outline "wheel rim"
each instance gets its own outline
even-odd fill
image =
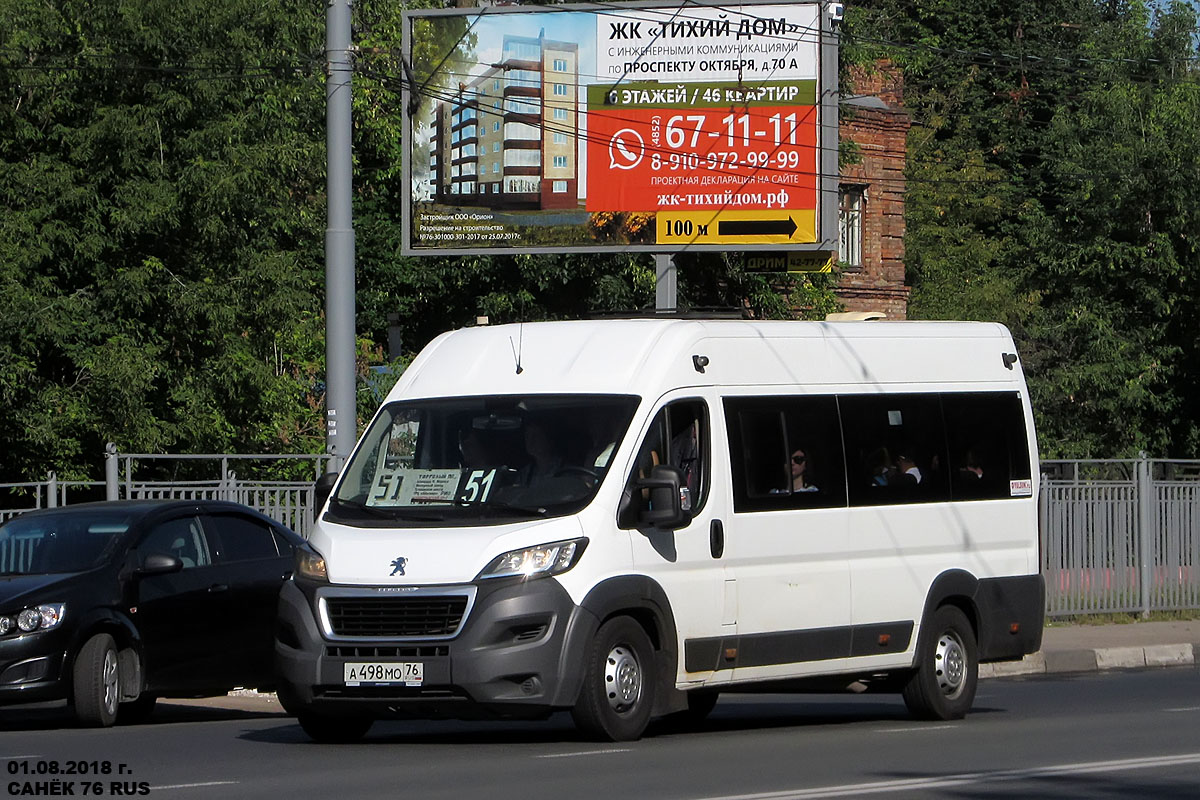
[[[963,691],[967,669],[966,651],[962,641],[955,631],[944,631],[940,636],[935,653],[935,672],[940,690],[945,697],[953,699]]]
[[[115,714],[118,704],[118,668],[116,652],[110,649],[105,652],[102,668],[102,700],[105,711],[109,714]]]
[[[615,645],[607,657],[605,663],[605,687],[608,703],[613,710],[619,713],[625,712],[636,705],[642,694],[642,672],[635,653],[625,645]]]

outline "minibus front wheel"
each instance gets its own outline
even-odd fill
[[[648,724],[653,706],[656,675],[653,646],[643,627],[630,617],[619,616],[607,621],[600,627],[587,650],[584,666],[585,672],[579,698],[572,710],[572,716],[578,728],[588,736],[606,741],[631,741],[639,738]]]
[[[906,705],[914,716],[924,719],[947,720],[963,718],[972,705],[977,686],[978,672],[977,646],[975,633],[965,614],[956,606],[946,605],[937,609],[928,622],[927,634],[922,636],[918,649],[915,671],[903,689],[903,697]]]

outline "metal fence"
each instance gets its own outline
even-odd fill
[[[313,488],[315,479],[323,473],[329,457],[325,455],[258,455],[204,454],[195,455],[121,454],[111,444],[105,454],[106,473],[104,481],[59,481],[52,472],[45,481],[0,485],[0,522],[25,511],[93,500],[142,499],[211,499],[232,501],[251,507],[284,524],[306,538],[311,528],[314,502]],[[302,472],[312,477],[291,480],[265,475],[248,478],[238,476],[239,467],[250,473]],[[181,476],[163,477],[169,472],[187,473]],[[141,477],[148,471],[154,477]]]
[[[1047,585],[1047,614],[1053,616],[1127,612],[1142,613],[1200,608],[1200,461],[1136,460],[1052,461],[1042,462],[1043,570]]]
[[[1200,461],[1136,460],[1050,461],[1042,462],[1042,570],[1046,579],[1048,616],[1200,609]],[[313,481],[324,471],[328,456],[272,456],[119,454],[112,447],[107,454],[105,482],[59,481],[51,474],[46,481],[0,485],[0,521],[25,510],[63,505],[89,499],[150,498],[223,499],[250,505],[307,537],[312,525]],[[193,474],[211,469],[213,478],[162,478],[162,462],[189,463]],[[313,478],[285,480],[264,476],[241,478],[233,467],[262,472],[287,469],[307,471]],[[155,479],[138,478],[139,471],[158,461]],[[19,556],[0,553],[0,560]]]

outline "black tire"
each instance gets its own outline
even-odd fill
[[[137,699],[120,705],[118,712],[118,723],[124,725],[134,725],[146,722],[153,712],[158,698],[152,694],[142,693]]]
[[[917,657],[916,669],[902,691],[904,701],[910,712],[917,718],[933,720],[951,720],[963,718],[971,707],[977,689],[978,671],[977,646],[975,633],[965,614],[955,606],[942,606],[936,610],[928,622]]]
[[[73,696],[75,715],[81,724],[92,727],[108,727],[114,724],[118,716],[120,697],[120,672],[118,654],[113,638],[107,634],[97,634],[87,641],[76,656],[73,667]]]
[[[362,739],[373,725],[374,719],[370,717],[356,716],[335,716],[305,712],[297,715],[298,722],[307,735],[316,742],[324,744],[343,744],[356,742]]]
[[[632,741],[638,739],[647,727],[654,704],[655,684],[657,678],[653,646],[648,636],[639,624],[630,617],[612,618],[601,626],[587,649],[584,666],[585,672],[580,694],[572,711],[574,722],[585,735],[603,741]]]

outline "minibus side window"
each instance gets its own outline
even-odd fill
[[[869,395],[841,395],[839,399],[845,437],[849,495],[851,506],[867,506],[945,501],[949,499],[948,465],[939,393],[923,394]]]
[[[999,499],[1026,495],[1013,493],[1010,481],[1031,479],[1031,470],[1026,429],[1020,398],[1016,392],[943,394],[943,401],[948,443],[952,495],[954,500]]]
[[[840,507],[846,505],[845,472],[836,399],[831,396],[810,397],[726,398],[724,403],[731,458],[735,512],[779,510],[783,509]]]
[[[654,465],[667,464],[678,467],[683,474],[683,486],[687,488],[693,514],[699,511],[705,503],[708,491],[709,434],[706,405],[700,400],[687,400],[673,403],[661,409],[655,417],[639,449],[627,487],[630,501],[624,504],[619,522],[622,528],[636,527],[638,515],[647,508],[648,494],[632,486],[640,478],[648,477]]]

